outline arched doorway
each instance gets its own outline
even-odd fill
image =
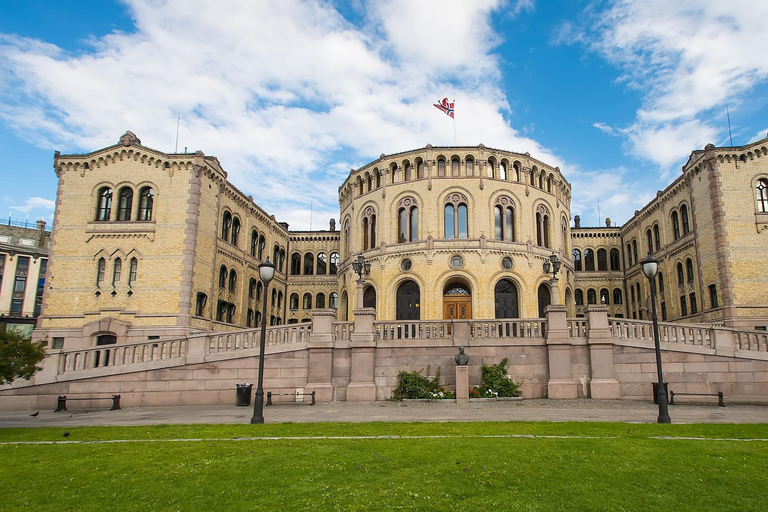
[[[519,310],[518,291],[516,286],[511,280],[505,279],[501,279],[496,285],[494,290],[495,306],[495,318],[519,318]]]
[[[363,298],[363,307],[368,308],[376,308],[376,289],[372,286],[367,286],[364,291]]]
[[[545,308],[551,304],[551,297],[549,287],[545,284],[541,284],[538,289],[538,302],[539,318],[545,318]]]
[[[418,284],[410,279],[401,284],[398,288],[396,296],[396,320],[420,320],[420,290]]]
[[[453,281],[447,283],[444,289],[443,301],[444,309],[444,319],[472,319],[472,300],[471,293],[468,286],[461,282]]]

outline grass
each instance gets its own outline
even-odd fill
[[[81,441],[71,444],[0,444],[0,510],[521,510],[697,510],[768,510],[768,427],[764,425],[676,425],[581,423],[497,423],[376,423],[354,424],[180,425],[129,427],[73,427],[65,440],[61,428],[0,429],[0,442],[27,441]],[[359,436],[365,439],[300,439],[312,436]],[[299,439],[242,439],[252,437],[294,437]],[[410,438],[401,436],[449,436],[437,438]],[[128,439],[136,442],[97,442]]]

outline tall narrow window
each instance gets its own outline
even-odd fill
[[[403,243],[418,240],[418,212],[414,198],[407,197],[401,200],[398,204],[398,243]]]
[[[372,249],[376,247],[376,215],[374,210],[372,207],[368,207],[365,211],[362,225],[363,231],[363,250]]]
[[[576,271],[580,271],[582,270],[582,266],[581,251],[578,249],[574,249],[572,252],[572,256],[574,263],[574,270]]]
[[[617,288],[616,287],[613,291],[613,301],[614,305],[621,304],[622,304],[622,300],[623,298],[621,289]]]
[[[303,275],[314,275],[314,255],[311,253],[306,253],[304,257],[304,268]]]
[[[595,264],[594,251],[591,249],[585,249],[584,254],[584,269],[587,271],[595,271]]]
[[[761,213],[768,213],[768,180],[764,179],[761,179],[757,181],[755,190],[756,192],[757,210]]]
[[[653,228],[655,243],[655,248],[657,252],[659,251],[661,247],[660,238],[660,229],[658,224],[655,224]]]
[[[589,302],[587,303],[592,305],[597,304],[597,297],[596,292],[595,290],[590,288],[587,292],[588,301]]]
[[[648,253],[649,254],[653,253],[654,251],[652,233],[650,229],[649,228],[646,232],[647,241]]]
[[[299,304],[299,295],[296,293],[292,293],[289,298],[289,309],[292,310],[298,310]]]
[[[696,294],[692,292],[689,296],[690,302],[690,308],[691,314],[696,314],[698,311],[698,307],[696,299]]]
[[[679,217],[677,211],[673,211],[672,214],[672,220],[674,240],[676,240],[680,238],[680,228]]]
[[[129,187],[124,187],[119,191],[118,206],[118,212],[117,221],[130,221],[131,217],[133,198],[133,190]]]
[[[220,268],[219,277],[219,287],[221,288],[225,288],[226,286],[227,279],[228,273],[226,266],[222,265]]]
[[[249,279],[248,293],[248,297],[251,301],[252,300],[256,298],[257,282],[258,281],[254,278]]]
[[[609,290],[605,288],[604,288],[600,290],[600,304],[606,304],[606,305],[610,304],[610,297]]]
[[[437,161],[438,171],[438,177],[445,177],[446,175],[446,163],[444,159],[440,159]]]
[[[315,306],[317,309],[321,309],[325,308],[325,294],[319,292],[316,296],[315,302]]]
[[[153,217],[153,211],[154,193],[152,187],[144,187],[140,190],[139,201],[138,221],[151,221]]]
[[[606,250],[601,248],[597,252],[597,259],[598,267],[597,267],[599,271],[608,271],[607,259],[607,255]]]
[[[312,296],[310,293],[306,293],[303,295],[302,302],[302,308],[306,310],[308,310],[312,309]]]
[[[678,285],[683,287],[684,283],[684,278],[683,267],[682,263],[678,263],[676,268],[677,268]]]
[[[317,255],[317,275],[325,275],[327,272],[327,257],[326,253],[322,252]]]
[[[635,262],[639,262],[638,251],[637,242],[634,238],[632,241],[632,245],[633,257]]]
[[[687,316],[688,314],[686,296],[682,295],[680,298],[681,316]]]
[[[470,158],[467,158],[465,164],[466,170],[466,174],[469,178],[470,177],[474,176],[474,160]]]
[[[455,238],[454,221],[454,206],[449,204],[445,206],[444,213],[444,231],[446,239],[450,239]]]
[[[222,218],[221,239],[227,241],[229,240],[230,231],[232,224],[232,216],[229,211],[225,211]]]
[[[718,302],[716,285],[714,284],[713,284],[708,287],[709,291],[711,308],[717,308],[718,306]]]
[[[550,247],[549,234],[549,213],[546,207],[541,205],[537,208],[536,217],[537,239],[537,245],[548,248]]]
[[[109,221],[110,219],[113,194],[111,189],[106,186],[99,190],[96,219],[98,221]]]
[[[615,248],[610,250],[610,271],[617,271],[621,270],[620,265],[620,254],[618,249]]]
[[[105,258],[101,257],[98,261],[97,266],[97,275],[96,284],[98,287],[102,287],[105,279],[106,263]]]
[[[237,274],[235,270],[236,269],[230,269],[229,276],[229,288],[228,286],[229,292],[235,292],[236,288],[237,278]]]
[[[291,257],[291,262],[290,275],[301,275],[301,255],[298,253],[293,253]]]
[[[502,211],[502,207],[497,205],[494,209],[494,219],[495,235],[495,239],[500,240],[503,238],[502,221],[503,216]]]
[[[195,316],[204,316],[206,303],[207,303],[207,295],[201,292],[197,292],[196,301]]]
[[[584,303],[583,291],[581,289],[577,289],[574,293],[574,300],[576,305],[581,307]]]
[[[340,261],[340,257],[339,253],[333,252],[330,256],[329,275],[336,275],[338,272],[338,268]]]
[[[680,209],[680,216],[682,221],[683,235],[687,235],[690,231],[689,222],[689,218],[687,205],[682,205]]]
[[[499,165],[499,169],[500,179],[505,181],[508,180],[507,168],[507,164],[505,162],[501,162]]]
[[[232,222],[231,236],[230,241],[232,245],[237,246],[238,244],[238,236],[241,228],[241,224],[239,218],[235,217]]]
[[[694,280],[694,272],[692,259],[688,258],[686,261],[686,270],[687,278],[688,282],[693,282]]]
[[[263,250],[265,249],[266,243],[264,235],[260,235],[259,237],[259,241],[257,259],[262,260],[263,258]]]
[[[137,278],[137,274],[138,262],[136,257],[130,259],[129,282],[129,286],[133,287],[135,285]]]
[[[659,293],[664,293],[664,279],[663,275],[660,271],[657,276],[658,280],[658,289]]]
[[[460,162],[458,158],[453,158],[451,162],[452,174],[453,177],[458,177],[460,174]]]
[[[112,286],[118,286],[120,282],[121,276],[122,264],[122,260],[119,258],[115,258],[113,266],[113,273]]]
[[[252,257],[256,257],[258,244],[258,234],[256,230],[255,229],[251,231],[250,246],[250,254]]]
[[[632,266],[632,257],[631,244],[629,243],[627,243],[626,248],[628,264],[628,268]]]

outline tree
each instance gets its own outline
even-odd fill
[[[0,332],[0,384],[8,384],[13,382],[17,378],[28,379],[33,376],[35,372],[41,369],[37,364],[44,359],[46,354],[42,343],[31,343],[29,338],[25,337],[14,330],[4,332]]]

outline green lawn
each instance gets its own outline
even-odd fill
[[[768,510],[768,425],[685,425],[501,422],[497,423],[414,423],[215,425],[70,428],[66,439],[61,428],[0,429],[0,442],[27,441],[81,441],[73,443],[0,445],[0,510],[413,510],[660,510]],[[371,436],[363,439],[306,439],[311,436]],[[133,439],[129,442],[88,442]],[[277,438],[243,440],[255,436]]]

